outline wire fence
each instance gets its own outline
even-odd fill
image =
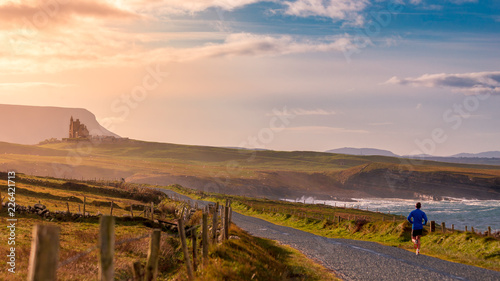
[[[59,236],[60,228],[53,224],[39,224],[34,226],[33,237],[29,266],[28,280],[55,280],[57,276],[57,270],[76,262],[80,259],[98,250],[99,257],[98,268],[99,280],[109,281],[114,280],[115,270],[114,266],[115,254],[115,248],[120,245],[137,241],[150,237],[150,247],[148,253],[147,262],[145,266],[138,261],[131,264],[133,280],[156,280],[158,273],[158,263],[160,250],[161,229],[153,229],[152,233],[142,235],[114,242],[115,216],[100,216],[98,243],[58,263],[59,243]],[[190,209],[184,206],[181,214],[176,223],[178,234],[163,233],[168,237],[179,238],[184,252],[184,262],[190,280],[194,279],[198,257],[197,252],[201,250],[204,264],[208,259],[208,244],[229,239],[228,229],[231,222],[229,221],[231,209],[229,199],[224,207],[220,208],[219,203],[202,208],[202,223],[191,226],[186,229],[185,222],[189,217],[187,215],[192,213]],[[196,248],[199,227],[202,227],[201,234],[201,241],[202,247]],[[192,241],[191,245],[192,251],[188,250],[188,244],[186,240],[186,234],[191,234]],[[208,214],[212,214],[212,229],[208,227]],[[154,212],[154,205],[151,209],[151,218],[155,223]]]

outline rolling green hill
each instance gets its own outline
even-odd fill
[[[34,146],[0,143],[0,170],[12,169],[29,174],[67,178],[108,179],[118,179],[123,178],[131,182],[166,185],[175,183],[205,191],[276,198],[288,197],[313,196],[322,198],[385,197],[414,198],[421,195],[434,196],[445,196],[487,199],[500,199],[500,166],[459,164],[429,161],[412,161],[399,158],[379,156],[358,156],[317,152],[295,151],[291,152],[279,151],[264,151],[170,144],[130,140],[128,141],[97,143],[86,142],[70,143],[56,143]]]

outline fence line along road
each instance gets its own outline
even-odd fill
[[[407,251],[399,248],[386,246],[373,242],[359,241],[355,240],[326,238],[289,227],[281,226],[256,218],[242,215],[233,211],[232,221],[241,228],[256,236],[275,240],[298,249],[309,257],[321,262],[325,267],[336,272],[338,276],[344,280],[396,280],[400,281],[429,280],[459,280],[496,281],[500,280],[500,272],[462,264],[450,262],[424,255],[416,256],[414,252]],[[192,199],[169,190],[159,189],[170,196],[174,195],[184,200],[192,200]],[[204,206],[214,203],[203,201],[196,201],[199,205]]]

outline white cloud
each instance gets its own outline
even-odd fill
[[[111,20],[136,19],[141,17],[134,12],[118,7],[111,1],[86,0],[72,1],[61,1],[29,0],[16,2],[12,1],[0,3],[0,17],[2,20],[0,23],[0,28],[19,28],[42,29],[63,24],[64,25],[75,21],[75,18],[102,19],[109,21]]]
[[[227,35],[222,43],[211,43],[188,48],[159,47],[155,48],[150,47],[149,43],[169,39],[169,34],[140,34],[134,37],[124,31],[117,30],[86,28],[76,29],[67,31],[38,32],[36,38],[27,38],[21,34],[11,33],[4,37],[8,43],[0,47],[0,53],[7,53],[0,57],[0,69],[13,73],[56,72],[67,69],[110,66],[125,66],[142,64],[176,62],[189,61],[216,57],[249,56],[259,57],[264,56],[275,56],[313,52],[341,52],[357,47],[350,35],[324,38],[320,40],[307,40],[300,37],[294,37],[287,35],[261,35],[246,33],[236,33]],[[220,38],[221,33],[213,35]]]
[[[480,72],[456,74],[448,74],[444,73],[436,74],[425,74],[416,78],[399,78],[395,76],[386,81],[385,84],[393,84],[417,86],[432,87],[444,87],[451,88],[456,91],[462,92],[466,94],[482,94],[487,93],[496,94],[500,94],[500,71],[496,71],[494,72]]]
[[[288,35],[281,35],[277,36],[267,35],[261,35],[246,33],[237,33],[235,34],[230,34],[222,44],[208,44],[204,46],[191,48],[178,51],[176,55],[180,60],[189,59],[194,59],[210,57],[233,56],[271,56],[312,52],[320,52],[337,51],[341,52],[357,46],[352,41],[351,37],[347,35],[334,38],[329,38],[325,40],[312,41],[306,40],[301,40]]]
[[[210,8],[219,8],[225,10],[231,10],[251,4],[259,2],[263,2],[263,0],[137,0],[131,2],[131,5],[139,9],[145,9],[156,14],[170,15],[187,14],[191,14],[203,11]]]
[[[291,15],[302,17],[316,16],[327,17],[336,21],[339,20],[346,20],[357,25],[362,25],[364,22],[364,18],[360,13],[371,3],[367,0],[298,0],[293,2],[285,1],[284,3],[287,7],[285,13]]]

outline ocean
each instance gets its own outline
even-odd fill
[[[493,231],[500,231],[500,200],[470,200],[454,198],[447,198],[447,200],[439,201],[431,201],[419,200],[422,204],[422,210],[427,214],[429,221],[433,220],[436,221],[436,225],[440,225],[444,221],[448,229],[453,223],[456,230],[464,230],[467,225],[469,232],[472,226],[477,231],[485,232],[489,225]],[[325,204],[340,207],[344,207],[344,203],[348,208],[358,207],[365,210],[382,212],[407,216],[415,207],[416,200],[378,198],[362,199],[352,198],[354,202],[350,202],[327,200],[316,200],[312,197],[306,198],[303,197],[296,200],[291,200],[287,199],[286,201],[294,201],[319,204]]]

